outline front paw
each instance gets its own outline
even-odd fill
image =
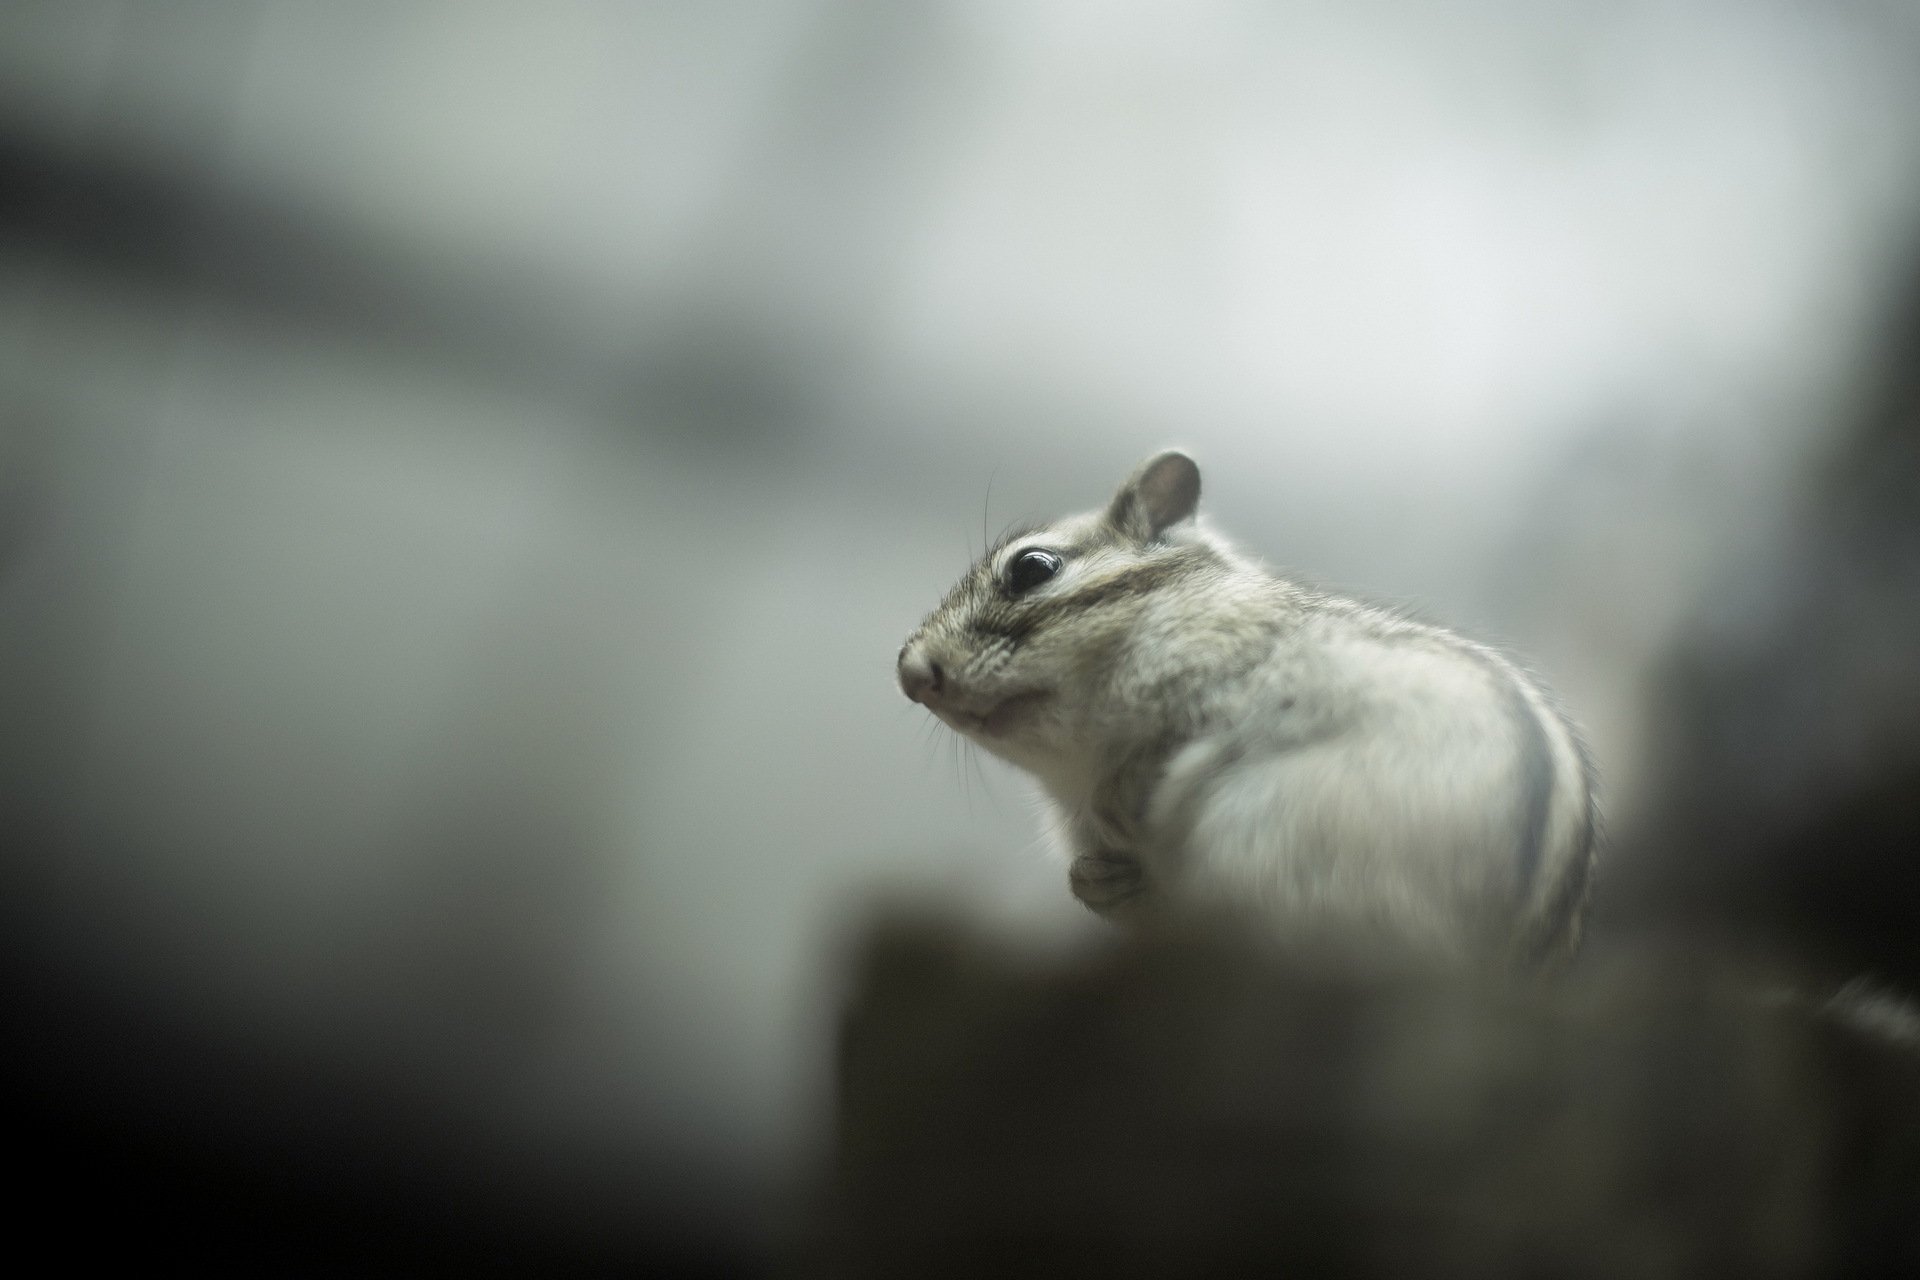
[[[1069,883],[1074,896],[1097,914],[1109,917],[1123,904],[1137,897],[1145,888],[1144,870],[1136,859],[1119,854],[1101,853],[1080,855],[1074,858],[1069,869]]]

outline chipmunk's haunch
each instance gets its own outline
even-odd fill
[[[1295,923],[1372,924],[1451,952],[1538,957],[1572,947],[1595,850],[1591,771],[1575,735],[1538,686],[1500,655],[1441,629],[1277,579],[1195,524],[1200,472],[1186,455],[1169,451],[1144,462],[1105,508],[1010,534],[973,566],[899,652],[901,688],[959,732],[1037,777],[1054,810],[1076,897],[1101,914],[1130,915],[1184,902],[1254,905]]]

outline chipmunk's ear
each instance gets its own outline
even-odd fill
[[[1179,451],[1166,451],[1142,463],[1116,494],[1107,511],[1107,520],[1120,534],[1142,542],[1153,541],[1167,528],[1194,516],[1201,488],[1199,469],[1192,459]]]

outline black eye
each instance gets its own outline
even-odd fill
[[[1023,552],[1012,561],[1008,568],[1006,576],[1007,588],[1013,594],[1017,595],[1025,592],[1054,576],[1063,564],[1061,558],[1053,552],[1035,549]]]

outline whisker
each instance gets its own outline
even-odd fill
[[[963,745],[963,753],[969,765],[972,776],[978,783],[981,790],[990,794],[991,790],[986,775],[982,769],[980,761],[980,754],[973,742],[967,740]],[[972,791],[969,787],[969,810],[971,814]]]
[[[983,503],[982,520],[982,544],[983,550],[990,542],[990,522],[989,517],[992,487],[997,474],[997,464],[990,474]]]

